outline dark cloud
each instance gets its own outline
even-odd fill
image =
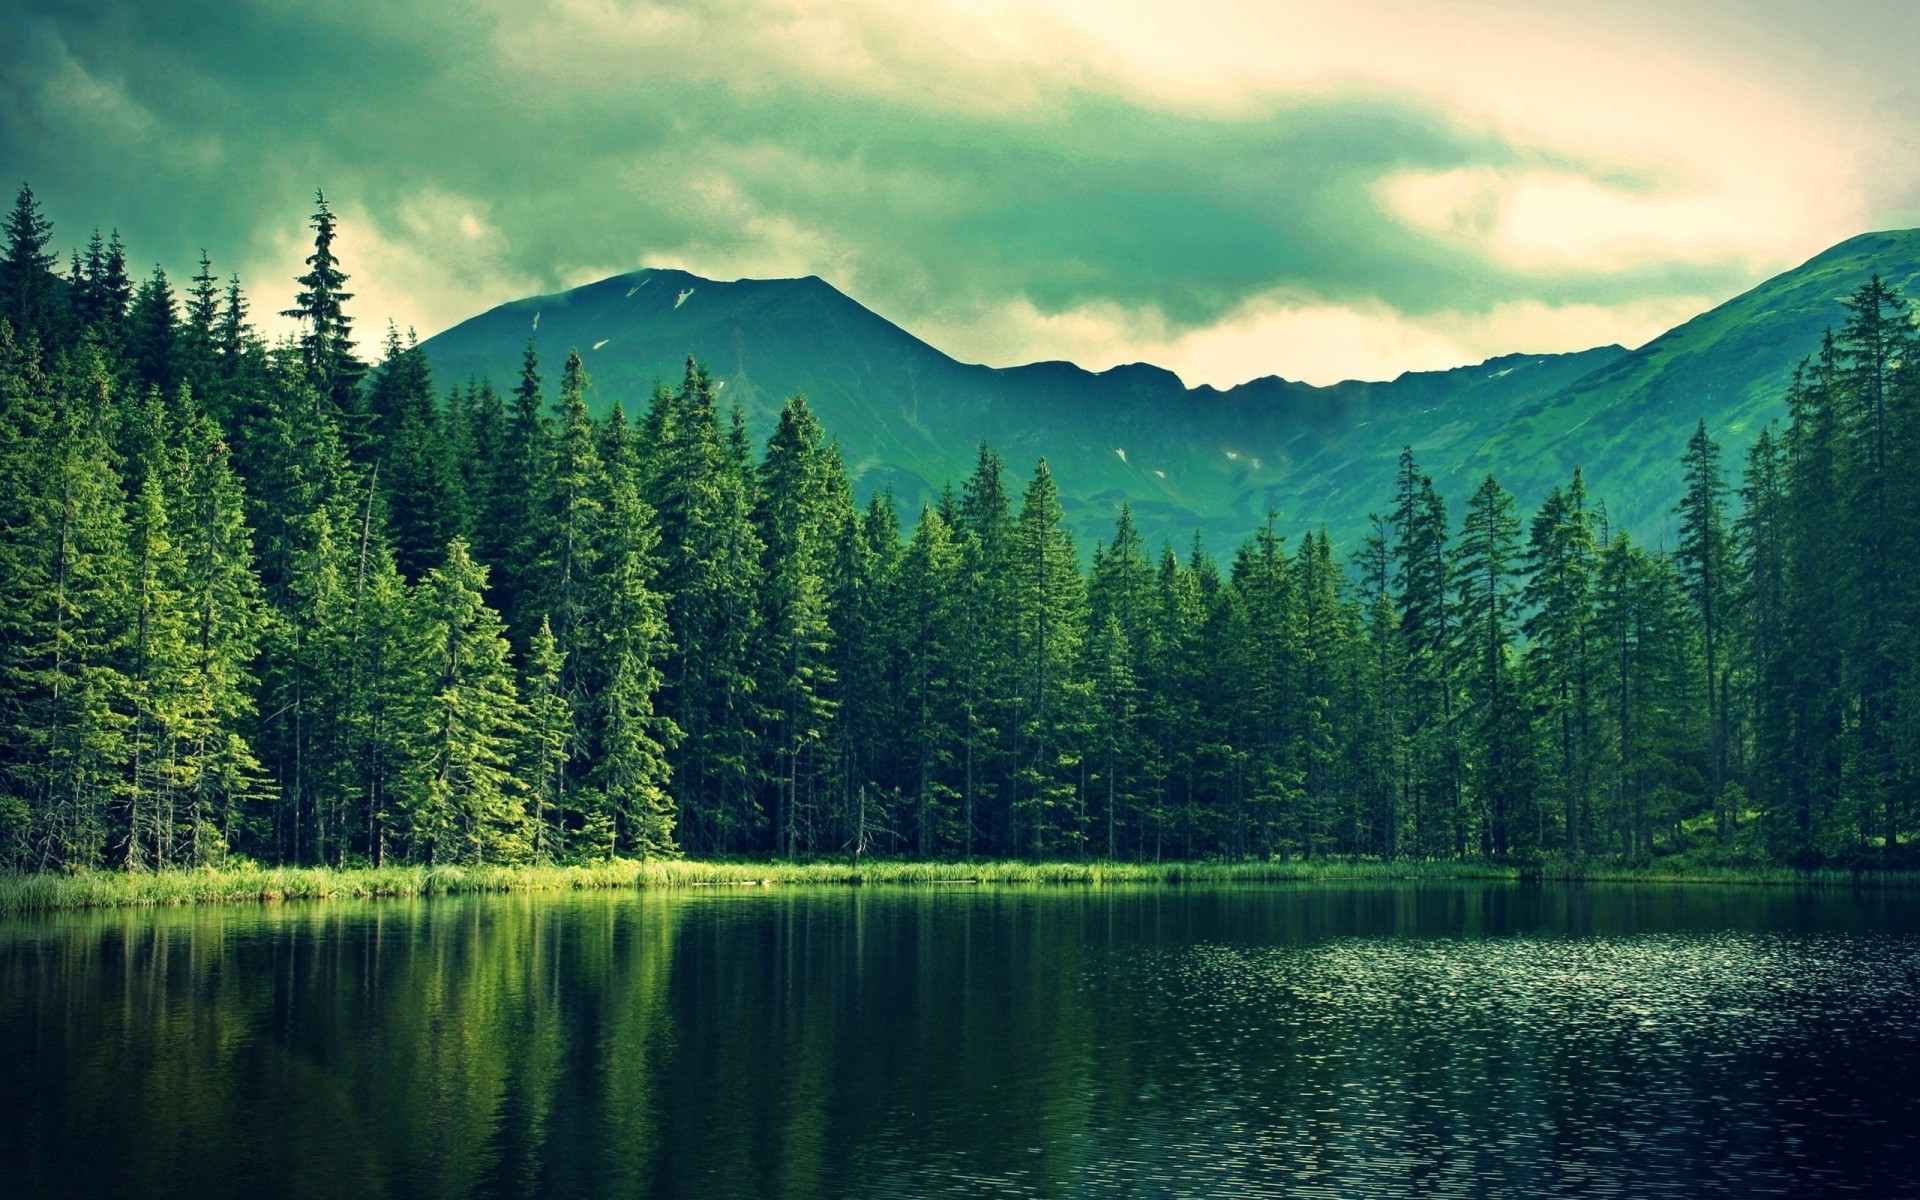
[[[381,223],[383,238],[421,242],[420,279],[385,280],[388,289],[452,288],[475,309],[516,293],[656,260],[769,262],[826,274],[900,319],[1027,299],[1044,314],[1092,304],[1156,307],[1176,328],[1205,326],[1254,296],[1290,291],[1335,303],[1372,301],[1409,314],[1520,301],[1602,304],[1654,294],[1723,294],[1746,282],[1743,264],[1668,265],[1604,273],[1524,273],[1407,228],[1381,213],[1370,189],[1393,170],[1549,166],[1644,184],[1614,165],[1551,162],[1408,98],[1379,91],[1268,98],[1225,115],[1160,106],[1097,74],[1026,80],[1033,95],[1017,103],[953,103],[971,87],[1011,86],[1007,76],[874,82],[858,63],[886,63],[895,31],[863,28],[844,74],[780,57],[779,30],[758,38],[756,6],[642,6],[610,17],[604,39],[578,10],[537,17],[454,4],[0,3],[0,159],[9,175],[30,178],[71,243],[95,223],[119,226],[141,257],[185,264],[203,244],[227,262],[264,263],[300,228],[313,186]],[[489,233],[470,245],[444,227],[470,211]]]

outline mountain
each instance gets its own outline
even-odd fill
[[[1846,317],[1843,301],[1876,273],[1911,299],[1920,297],[1920,228],[1858,235],[1627,353],[1556,393],[1519,404],[1475,451],[1460,461],[1459,470],[1470,476],[1492,470],[1528,504],[1581,463],[1616,522],[1649,539],[1661,533],[1678,492],[1677,459],[1701,419],[1724,448],[1730,478],[1737,477],[1745,448],[1768,422],[1785,414],[1783,398],[1797,364],[1818,351],[1825,329],[1839,330]]]
[[[979,441],[1004,455],[1015,491],[1044,454],[1061,486],[1068,519],[1086,545],[1108,535],[1121,503],[1131,503],[1147,536],[1183,546],[1197,528],[1215,550],[1230,550],[1273,507],[1290,535],[1325,524],[1343,546],[1356,547],[1370,513],[1390,504],[1395,461],[1409,443],[1457,510],[1481,475],[1492,469],[1527,507],[1580,463],[1617,523],[1657,538],[1676,491],[1678,458],[1695,421],[1703,417],[1734,454],[1775,414],[1794,363],[1817,347],[1821,329],[1844,318],[1840,300],[1876,271],[1906,289],[1920,276],[1920,230],[1855,238],[1630,352],[1616,345],[1570,354],[1515,354],[1448,371],[1408,373],[1388,382],[1347,381],[1322,388],[1269,376],[1228,389],[1187,388],[1169,371],[1138,363],[1096,373],[1059,361],[999,369],[958,362],[816,278],[717,282],[674,270],[649,269],[499,306],[429,339],[423,345],[442,384],[480,375],[510,387],[529,337],[535,340],[550,378],[569,349],[581,351],[600,409],[618,401],[637,415],[657,381],[677,383],[689,353],[702,360],[764,438],[785,395],[804,391],[841,449],[861,495],[891,486],[908,515],[971,471]]]

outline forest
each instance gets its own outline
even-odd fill
[[[180,291],[159,267],[136,280],[121,238],[97,233],[63,261],[50,222],[25,186],[6,217],[0,280],[0,864],[18,870],[185,867],[233,861],[328,865],[520,863],[682,856],[1106,859],[1653,860],[1812,866],[1913,865],[1920,767],[1920,362],[1907,301],[1877,279],[1847,299],[1844,321],[1806,354],[1784,408],[1730,473],[1705,425],[1674,453],[1674,544],[1646,546],[1615,528],[1577,470],[1526,514],[1493,476],[1450,504],[1406,450],[1359,547],[1267,519],[1230,555],[1146,545],[1125,508],[1098,546],[1075,545],[1045,461],[1013,477],[994,451],[905,522],[891,494],[860,504],[830,435],[796,394],[761,447],[697,361],[671,386],[595,404],[577,353],[554,366],[529,342],[518,379],[438,385],[414,340],[389,327],[376,359],[360,357],[334,217],[322,197],[310,221],[314,249],[284,311],[299,333],[270,343],[250,323],[250,298],[206,257]]]

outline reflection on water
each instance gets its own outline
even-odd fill
[[[1554,1196],[1920,1194],[1920,897],[1726,889],[1488,887],[1433,887],[621,893],[74,915],[0,922],[0,1192],[25,1195],[242,1196]]]

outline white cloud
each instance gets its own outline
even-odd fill
[[[361,356],[376,356],[389,320],[403,333],[412,328],[423,338],[470,317],[482,307],[539,291],[538,280],[507,268],[507,237],[488,220],[486,203],[434,188],[413,193],[383,215],[356,201],[332,205],[339,225],[333,252],[350,275],[346,288],[354,295],[345,308],[354,321]],[[269,338],[292,332],[293,322],[277,314],[277,300],[292,293],[292,280],[309,270],[304,260],[313,252],[310,228],[275,230],[270,251],[241,271],[257,295],[252,320]],[[589,276],[598,279],[614,271],[600,269]]]
[[[1576,271],[1603,275],[1677,264],[1737,263],[1752,273],[1783,265],[1776,231],[1805,226],[1807,215],[1789,192],[1745,195],[1733,181],[1647,189],[1611,186],[1587,176],[1533,168],[1510,170],[1484,166],[1444,171],[1400,171],[1375,182],[1374,195],[1385,212],[1415,229],[1479,252],[1506,267],[1545,275]]]
[[[1224,388],[1267,374],[1322,385],[1350,379],[1388,380],[1406,371],[1441,370],[1513,352],[1567,352],[1615,343],[1636,346],[1711,306],[1706,297],[1674,297],[1622,305],[1551,305],[1530,301],[1506,303],[1481,312],[1445,311],[1413,317],[1380,305],[1341,305],[1277,293],[1250,300],[1213,325],[1195,330],[1179,330],[1155,309],[1094,305],[1055,314],[1043,313],[1023,299],[915,331],[959,357],[1005,366],[1045,358],[1065,358],[1097,371],[1140,360],[1173,369],[1190,386],[1209,384]]]
[[[1509,271],[1569,282],[1704,267],[1757,280],[1874,223],[1870,165],[1888,159],[1867,98],[1848,97],[1782,70],[1745,40],[1716,41],[1711,23],[1684,26],[1652,5],[1540,6],[1516,0],[1439,4],[1400,0],[1203,0],[1177,7],[1150,0],[729,0],[707,5],[549,0],[538,14],[494,0],[494,71],[515,102],[648,106],[650,89],[716,84],[748,105],[787,85],[859,97],[897,112],[903,134],[945,112],[1036,113],[1087,90],[1182,113],[1240,116],[1333,95],[1378,95],[1482,136],[1501,162],[1393,172],[1372,183],[1379,208],[1409,229]],[[1044,313],[1018,297],[963,311],[929,305],[947,281],[919,275],[878,246],[889,230],[825,228],[820,214],[853,169],[868,206],[944,216],[941,181],[889,175],[844,146],[819,156],[772,144],[730,145],[687,127],[622,182],[672,218],[676,238],[590,248],[578,261],[542,264],[541,280],[507,269],[504,237],[477,200],[426,189],[387,211],[343,212],[342,254],[362,292],[353,307],[369,340],[388,316],[425,334],[555,280],[577,283],[641,265],[678,266],[710,277],[822,275],[960,356],[1004,363],[1065,356],[1095,368],[1140,358],[1173,367],[1191,381],[1228,384],[1271,372],[1319,382],[1457,365],[1498,353],[1638,342],[1726,296],[1664,295],[1624,304],[1551,306],[1531,301],[1410,318],[1381,303],[1338,304],[1289,291],[1283,280],[1204,329],[1176,327],[1149,300]],[[254,278],[290,280],[307,248],[285,235]]]

